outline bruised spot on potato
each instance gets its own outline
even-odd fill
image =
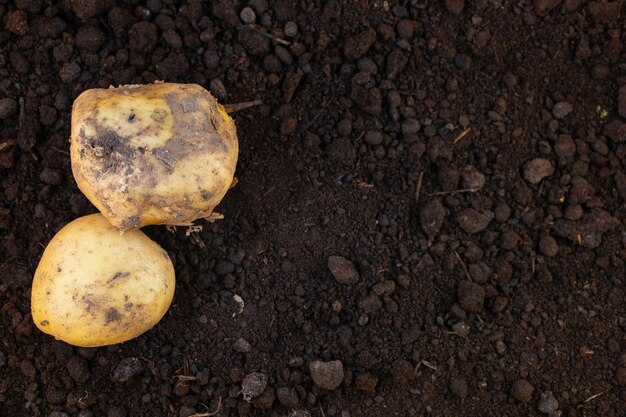
[[[48,320],[44,320],[40,322],[41,327],[42,326],[46,326],[49,325],[49,321]]]
[[[119,280],[127,277],[130,276],[130,272],[116,272],[108,281],[107,279],[107,284],[111,285],[112,284]]]
[[[139,216],[135,215],[136,216],[131,216],[126,218],[122,220],[122,227],[125,229],[130,228],[134,228],[138,226],[140,221]]]
[[[160,123],[164,122],[169,112],[165,109],[156,108],[152,113],[150,117],[154,121]]]
[[[128,118],[128,122],[130,123],[134,123],[134,122],[136,118],[136,117],[135,113],[131,113]]]
[[[210,191],[203,190],[201,193],[202,198],[205,200],[211,200],[213,197],[213,193],[209,192]]]
[[[129,302],[124,304],[124,307],[126,311],[130,310],[133,306],[133,303],[131,302]]]
[[[109,308],[106,313],[106,318],[105,316],[106,323],[110,323],[114,321],[120,321],[121,317],[118,311],[114,308]]]
[[[83,295],[82,298],[83,301],[86,305],[85,310],[88,312],[86,313],[90,313],[92,312],[92,308],[97,305],[94,301],[90,298],[91,294],[87,295]]]
[[[135,155],[135,149],[127,144],[129,139],[122,136],[116,132],[109,129],[100,129],[96,126],[97,134],[94,138],[86,138],[85,144],[93,150],[93,154],[101,161],[95,170],[96,174],[103,174],[111,172],[116,172],[122,168],[126,168],[126,174],[132,173],[131,162]]]
[[[166,168],[167,171],[171,173],[173,169],[176,162],[176,158],[166,149],[162,148],[157,148],[153,150],[155,155],[159,161],[161,161]]]

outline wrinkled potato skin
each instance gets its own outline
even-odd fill
[[[72,345],[90,347],[109,345],[126,341],[139,335],[151,328],[164,316],[173,298],[175,287],[175,275],[172,263],[166,251],[139,230],[127,230],[123,235],[99,213],[80,218],[68,224],[55,235],[45,250],[34,277],[31,298],[31,311],[34,322],[40,330]]]
[[[79,188],[113,225],[122,230],[157,224],[184,224],[209,216],[228,190],[233,180],[238,154],[238,142],[234,122],[210,93],[197,84],[156,83],[158,84],[122,86],[116,88],[87,90],[76,99],[73,106],[71,129],[71,154],[72,170]]]

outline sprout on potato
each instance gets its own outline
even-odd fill
[[[115,88],[87,90],[76,99],[72,112],[71,135],[71,158],[73,174],[80,189],[113,225],[122,230],[157,224],[188,224],[196,219],[209,217],[233,182],[238,153],[238,142],[233,121],[208,91],[195,84],[158,83],[149,85],[132,85]]]
[[[166,251],[139,230],[130,230],[122,234],[99,213],[77,219],[67,225],[56,234],[45,250],[35,274],[32,286],[31,309],[34,322],[42,331],[73,345],[88,347],[108,345],[123,342],[138,336],[152,327],[164,316],[173,298],[175,286],[175,277],[173,265]]]

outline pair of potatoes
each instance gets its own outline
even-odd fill
[[[109,345],[129,340],[151,328],[164,316],[173,298],[175,286],[174,268],[167,252],[138,229],[146,225],[187,225],[197,219],[209,218],[233,182],[238,153],[238,143],[234,122],[208,91],[195,84],[158,83],[149,85],[133,85],[85,91],[74,101],[71,126],[71,155],[72,171],[80,189],[101,212],[74,220],[57,233],[46,248],[34,276],[31,301],[32,317],[38,328],[56,338],[77,346],[90,347]]]

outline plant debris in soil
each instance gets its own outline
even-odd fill
[[[80,0],[17,0],[0,6],[0,416],[292,416],[623,416],[626,403],[625,201],[626,197],[626,4],[623,0],[423,1],[218,0],[207,2]],[[71,104],[84,89],[157,80],[203,84],[223,103],[263,103],[235,113],[240,143],[239,181],[218,209],[225,219],[204,225],[201,231],[146,229],[172,256],[178,280],[174,303],[163,321],[140,337],[120,345],[96,349],[74,348],[36,331],[30,316],[30,282],[44,247],[61,227],[77,217],[95,212],[73,181],[68,154]]]

